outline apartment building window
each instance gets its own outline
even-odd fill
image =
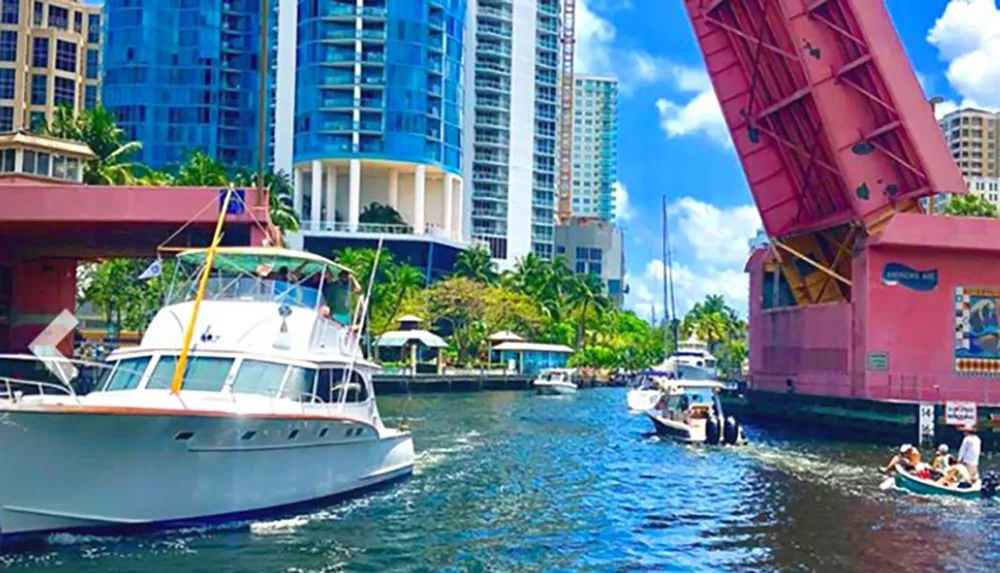
[[[51,27],[63,30],[68,30],[69,13],[68,9],[52,5],[50,4],[48,14],[48,25]]]
[[[90,79],[94,79],[98,78],[99,68],[99,53],[97,49],[87,49],[86,72],[86,78]]]
[[[73,43],[57,39],[56,61],[55,65],[58,70],[75,73],[77,70],[77,46]]]
[[[75,81],[70,79],[58,77],[55,78],[54,99],[55,106],[68,106],[73,107],[75,103]]]
[[[96,107],[97,103],[97,86],[91,85],[86,85],[85,88],[85,99],[84,104],[87,109],[92,109]]]
[[[32,111],[30,114],[30,129],[35,132],[43,130],[47,125],[47,120],[45,112],[41,111]]]
[[[14,111],[12,106],[0,106],[0,132],[9,132],[13,131],[13,125]]]
[[[17,31],[3,30],[5,31],[0,31],[0,61],[12,62],[16,61],[18,36]]]
[[[82,33],[82,21],[83,23],[82,16],[83,16],[82,12],[76,11],[78,12],[74,12],[74,32],[78,34]]]
[[[2,14],[0,14],[0,21],[4,24],[19,24],[19,14],[20,0],[3,0],[2,7]]]
[[[32,76],[31,95],[31,105],[45,105],[47,102],[47,90],[48,76],[40,74],[36,74]]]
[[[33,39],[33,47],[32,64],[34,67],[47,68],[49,64],[49,39],[47,38],[37,37]]]
[[[15,87],[15,70],[11,68],[2,68],[0,71],[0,99],[14,99]]]
[[[33,25],[36,27],[40,27],[43,25],[44,17],[44,3],[40,1],[35,1],[33,7]]]
[[[87,41],[90,43],[99,43],[100,39],[101,25],[101,19],[99,14],[90,14],[88,17],[88,28]]]

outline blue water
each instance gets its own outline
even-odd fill
[[[420,456],[413,479],[338,505],[278,519],[136,537],[105,538],[56,534],[43,547],[0,554],[0,567],[17,571],[142,572],[180,571],[233,572],[608,571],[986,571],[1000,558],[1000,507],[991,503],[923,498],[877,489],[881,478],[871,470],[889,454],[884,447],[815,439],[753,427],[747,429],[753,445],[740,449],[701,449],[663,442],[649,435],[650,422],[626,411],[623,389],[583,391],[574,397],[538,397],[523,392],[381,398],[380,406],[388,419],[408,416]]]

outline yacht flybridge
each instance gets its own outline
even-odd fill
[[[384,426],[374,396],[371,376],[377,366],[364,358],[356,339],[365,315],[362,296],[346,316],[329,307],[322,294],[350,287],[329,282],[345,280],[346,269],[313,254],[273,248],[213,248],[179,253],[178,270],[165,306],[156,314],[138,347],[119,350],[108,356],[106,372],[96,391],[85,396],[34,389],[31,382],[0,379],[7,398],[0,401],[0,450],[5,467],[0,473],[0,536],[67,530],[179,525],[247,516],[345,494],[411,474],[415,452],[409,432]]]

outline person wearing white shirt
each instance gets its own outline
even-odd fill
[[[979,480],[978,469],[981,450],[981,441],[975,432],[975,427],[972,425],[967,425],[962,428],[963,435],[965,436],[958,452],[958,461],[965,465],[969,471],[971,482]]]

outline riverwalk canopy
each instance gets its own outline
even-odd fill
[[[449,345],[442,338],[426,330],[407,330],[405,331],[390,331],[385,333],[378,338],[375,343],[376,347],[389,348],[399,348],[411,344],[418,344],[430,348],[445,348]]]

